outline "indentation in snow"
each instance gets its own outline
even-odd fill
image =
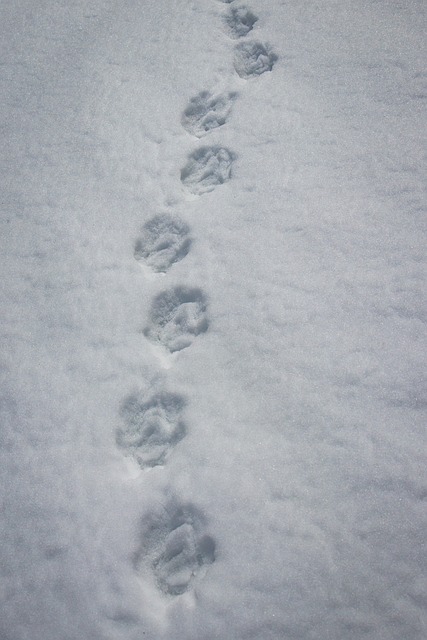
[[[181,180],[191,193],[199,195],[213,190],[219,185],[224,183],[230,179],[231,175],[231,170],[234,157],[232,153],[227,149],[219,146],[202,147],[191,154],[186,165],[181,172]]]
[[[256,15],[251,12],[248,8],[244,6],[230,8],[230,13],[226,16],[225,21],[233,38],[240,38],[246,36],[253,28],[258,19]]]
[[[201,289],[182,286],[178,286],[161,293],[153,300],[149,318],[149,324],[143,333],[154,342],[159,342],[172,353],[190,346],[196,336],[207,331],[208,326],[207,305],[206,297]]]
[[[146,517],[145,522],[151,519],[151,523],[143,530],[141,545],[135,557],[135,566],[138,571],[142,571],[148,565],[151,569],[160,590],[169,595],[177,596],[186,592],[192,585],[195,579],[203,576],[208,566],[215,561],[215,543],[212,537],[205,533],[205,524],[203,515],[194,505],[186,505],[174,505],[161,514],[156,514],[150,517]]]
[[[240,77],[247,79],[256,76],[258,76],[268,71],[271,71],[277,58],[268,45],[256,42],[243,42],[238,44],[235,49],[234,60],[234,64],[236,71]]]
[[[135,244],[134,254],[136,259],[144,262],[156,272],[165,272],[175,263],[183,259],[187,254],[191,245],[190,231],[188,225],[178,217],[164,213],[155,216],[146,222],[142,229],[141,233]]]
[[[123,423],[116,433],[116,439],[118,446],[137,461],[141,468],[162,465],[175,446],[186,435],[186,427],[180,416],[185,404],[184,399],[179,395],[163,391],[147,399],[136,395],[131,395],[123,402],[120,412]]]
[[[202,91],[191,99],[183,113],[181,121],[184,128],[190,133],[198,137],[201,137],[213,129],[217,128],[225,124],[229,117],[233,103],[238,94],[234,93],[224,93],[213,96],[209,91]]]

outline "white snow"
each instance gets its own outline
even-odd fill
[[[0,128],[2,142],[0,440],[0,640],[422,640],[427,636],[426,519],[426,321],[425,290],[426,6],[422,0],[302,0],[180,0],[17,1],[1,4]]]

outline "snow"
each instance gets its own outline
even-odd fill
[[[0,640],[318,640],[421,640],[427,636],[425,370],[425,161],[427,77],[425,66],[426,11],[424,2],[377,1],[197,0],[135,2],[20,0],[0,6],[1,48],[2,226],[0,448]]]

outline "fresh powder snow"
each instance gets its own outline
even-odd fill
[[[17,0],[1,3],[1,178],[0,595],[0,640],[424,640],[427,636],[426,312],[425,297],[426,232],[426,4],[421,0],[121,0]]]

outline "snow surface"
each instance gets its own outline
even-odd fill
[[[11,640],[421,640],[427,637],[425,372],[426,334],[425,280],[426,6],[422,0],[254,0],[227,2],[216,0],[73,0],[17,0],[1,3],[1,278],[0,583],[0,639]]]

